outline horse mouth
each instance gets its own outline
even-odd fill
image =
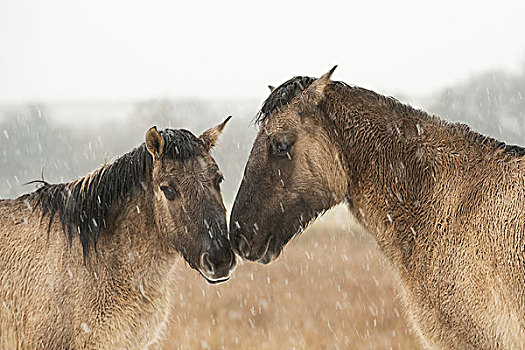
[[[228,276],[220,278],[210,278],[210,277],[205,275],[202,271],[199,270],[199,272],[204,279],[210,284],[219,284],[225,282],[229,280],[231,276],[229,273]]]
[[[282,250],[282,245],[280,245],[277,241],[276,237],[273,235],[271,235],[268,240],[266,244],[265,248],[261,256],[258,260],[258,262],[264,264],[268,264],[272,262],[278,258]]]
[[[216,279],[209,279],[208,277],[204,276],[204,277],[209,284],[219,284],[228,281],[230,278],[230,276],[224,278]]]

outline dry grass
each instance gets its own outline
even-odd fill
[[[403,318],[401,308],[395,296],[393,282],[387,262],[371,241],[352,221],[346,213],[340,209],[327,215],[313,225],[301,236],[286,247],[283,256],[268,266],[245,262],[239,266],[229,282],[216,286],[209,285],[195,273],[187,268],[178,284],[179,297],[173,306],[173,318],[164,344],[165,349],[388,349],[412,349],[419,348],[417,341]]]

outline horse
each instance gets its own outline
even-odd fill
[[[158,341],[166,327],[174,293],[172,285],[186,262],[210,283],[227,281],[237,262],[227,237],[226,212],[219,187],[224,177],[210,153],[229,119],[197,136],[186,130],[170,129],[160,131],[154,126],[147,131],[144,143],[110,163],[73,182],[54,184],[41,181],[38,189],[19,198],[0,200],[0,349],[139,349],[159,346]]]
[[[478,133],[463,124],[446,122],[421,110],[366,89],[330,80],[335,67],[320,78],[294,77],[276,88],[265,101],[255,120],[260,127],[252,148],[230,217],[230,239],[233,249],[244,259],[265,263],[273,262],[280,254],[285,244],[305,229],[309,223],[337,204],[345,203],[350,212],[374,239],[387,260],[398,283],[405,314],[424,347],[430,349],[525,349],[525,200],[525,149],[504,143]]]

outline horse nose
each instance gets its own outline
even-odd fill
[[[244,235],[239,232],[239,226],[236,222],[236,225],[232,225],[231,229],[230,230],[231,234],[230,235],[232,247],[241,257],[245,258],[249,256],[250,248],[248,241]]]
[[[226,252],[222,251],[209,251],[202,253],[200,260],[201,267],[208,276],[214,279],[220,279],[229,277],[230,273],[236,265],[235,255],[230,249]]]

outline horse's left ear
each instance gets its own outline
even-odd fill
[[[162,157],[164,150],[164,146],[165,142],[162,136],[157,130],[156,126],[152,126],[146,133],[145,138],[145,142],[147,150],[151,154],[154,159],[159,159]]]
[[[331,77],[337,66],[336,64],[332,69],[322,76],[314,81],[303,93],[303,96],[311,103],[317,104],[321,101],[324,96],[324,92],[326,87],[331,81]]]
[[[224,129],[225,126],[231,118],[231,116],[227,118],[221,123],[203,132],[199,137],[199,139],[203,142],[204,148],[208,151],[210,151],[215,145],[219,137],[222,133]]]

